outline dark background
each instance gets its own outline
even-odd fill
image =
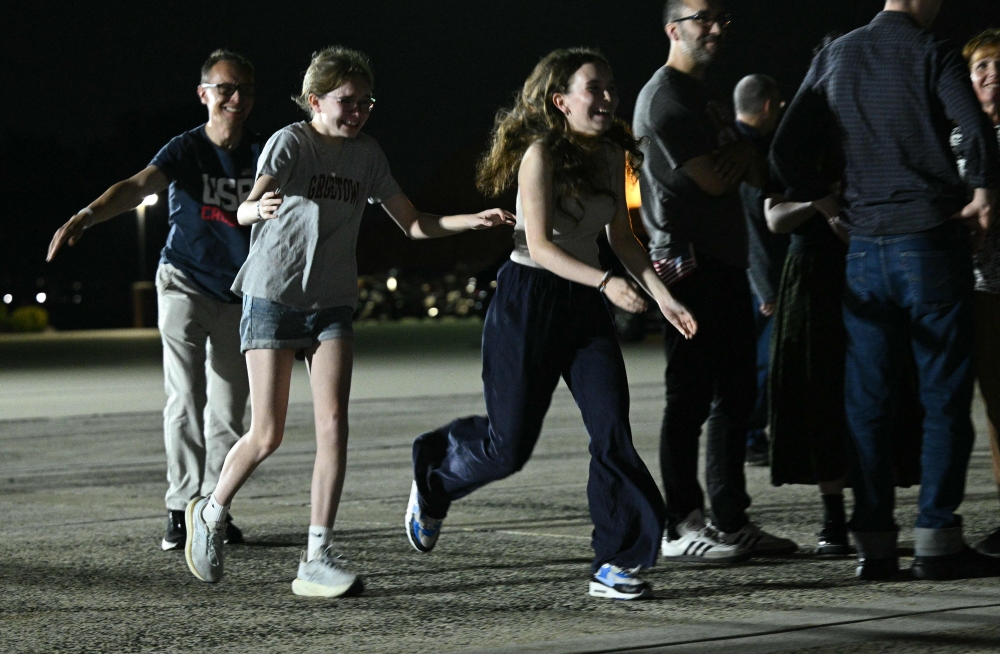
[[[5,4],[0,22],[0,117],[0,294],[14,294],[13,306],[34,302],[34,294],[44,289],[53,324],[61,328],[127,326],[131,321],[130,284],[138,278],[150,279],[167,231],[165,198],[148,212],[147,270],[138,271],[136,221],[131,213],[99,226],[50,265],[43,262],[47,245],[58,226],[115,182],[142,169],[169,138],[206,120],[195,93],[201,63],[215,47],[232,47],[256,65],[258,94],[248,126],[266,135],[304,116],[292,102],[313,51],[335,43],[366,51],[374,64],[378,105],[364,130],[380,140],[400,184],[421,210],[437,212],[472,211],[492,206],[473,189],[474,163],[484,148],[496,109],[507,104],[537,60],[553,48],[581,45],[599,47],[611,61],[621,94],[620,115],[629,119],[639,89],[668,55],[658,1],[554,0],[417,0],[380,0],[318,3],[192,2],[73,3],[40,0]],[[813,47],[829,30],[848,31],[867,22],[884,4],[878,0],[734,0],[728,5],[735,17],[724,58],[710,73],[709,84],[724,97],[744,74],[761,72],[775,76],[790,97],[807,69]],[[457,269],[474,272],[502,258],[510,247],[509,229],[467,234],[435,242],[409,243],[379,208],[368,208],[359,244],[360,273],[378,273],[393,267],[429,275]],[[1000,0],[947,0],[934,32],[959,44],[985,27],[1000,26]]]

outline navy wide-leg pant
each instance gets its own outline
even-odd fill
[[[606,562],[627,568],[653,566],[662,533],[664,505],[654,480],[633,446],[629,421],[629,395],[625,368],[609,312],[598,290],[571,282],[550,272],[510,262],[500,269],[496,294],[485,320],[482,346],[484,391],[487,415],[461,418],[417,438],[413,448],[414,469],[423,512],[438,519],[446,516],[450,503],[493,481],[506,477],[520,470],[529,459],[560,376],[564,378],[579,407],[590,438],[588,499],[593,525],[594,571]]]

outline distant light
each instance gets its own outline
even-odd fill
[[[386,287],[390,292],[394,292],[397,288],[398,285],[396,277],[389,277],[386,281]]]
[[[432,307],[428,309],[428,316],[432,317],[436,317],[437,316],[439,312],[437,308],[436,307]]]
[[[151,206],[156,204],[158,200],[158,196],[154,194],[153,195],[149,195],[144,198],[142,202],[142,206]]]
[[[78,294],[72,297],[72,302],[75,304],[80,304],[82,300],[82,296]]]
[[[6,294],[3,296],[3,300],[4,304],[11,304],[13,300],[13,296],[10,294]]]
[[[36,299],[38,303],[43,303],[47,300],[47,295],[43,292],[36,295]]]
[[[625,177],[626,181],[626,201],[628,209],[638,209],[641,205],[641,195],[639,185],[637,180],[633,178],[632,171],[627,168]]]

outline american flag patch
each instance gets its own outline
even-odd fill
[[[652,262],[655,271],[666,286],[669,286],[689,275],[697,268],[697,264],[694,251],[693,246],[689,244],[687,252],[672,258],[658,260]]]

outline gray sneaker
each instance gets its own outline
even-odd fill
[[[221,529],[211,530],[202,516],[202,511],[208,500],[208,497],[199,497],[190,501],[186,507],[185,518],[187,535],[185,547],[186,561],[191,572],[200,580],[212,583],[220,581],[223,575],[223,542],[224,522]]]
[[[304,550],[301,555],[297,578],[292,583],[293,593],[300,596],[332,598],[347,595],[356,595],[362,593],[364,586],[363,581],[355,574],[347,570],[343,567],[346,561],[330,547],[326,547],[320,556],[311,561],[307,561],[307,554]]]

